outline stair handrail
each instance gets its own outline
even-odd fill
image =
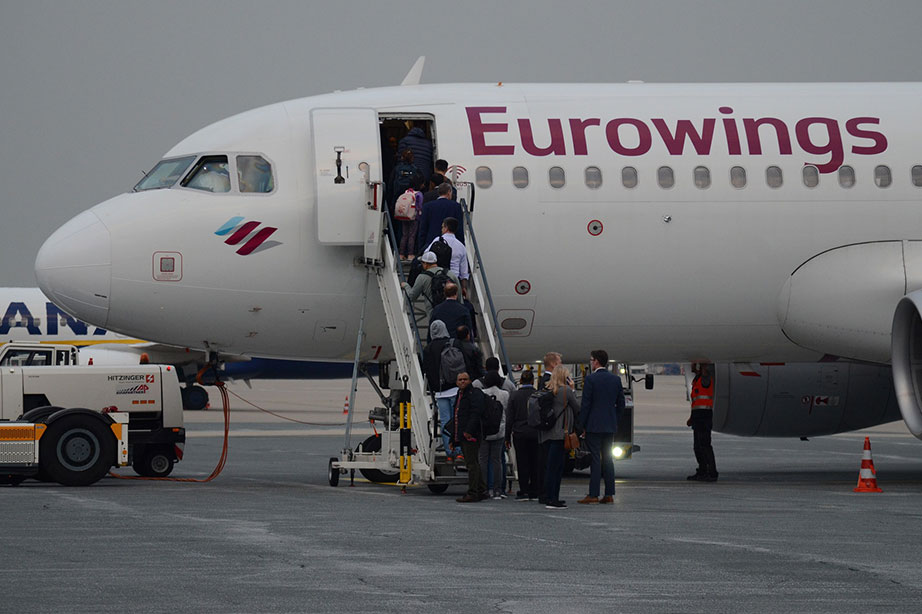
[[[502,362],[505,366],[507,375],[511,375],[512,370],[500,328],[492,295],[473,226],[471,213],[466,201],[463,197],[460,202],[464,219],[465,228],[472,250],[468,250],[468,255],[476,259],[476,265],[483,283],[484,292],[489,310],[490,321],[492,325]],[[471,191],[473,197],[473,188],[471,184]]]

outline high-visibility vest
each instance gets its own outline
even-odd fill
[[[698,374],[693,381],[691,395],[691,409],[713,409],[714,403],[714,379],[712,376],[706,378],[708,385],[704,385],[702,377]]]

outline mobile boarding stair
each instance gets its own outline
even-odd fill
[[[383,198],[384,186],[377,182],[368,182],[367,187],[364,255],[355,262],[366,269],[366,283],[356,350],[344,446],[339,457],[329,458],[328,471],[330,485],[337,486],[340,476],[348,473],[353,479],[356,469],[372,481],[395,482],[399,485],[424,484],[433,492],[442,493],[452,484],[466,484],[468,476],[446,460],[445,451],[440,449],[441,434],[435,397],[428,390],[422,366],[423,341],[427,331],[418,329],[412,304],[401,285],[406,279]],[[471,207],[466,203],[473,202],[473,185],[458,184],[458,190],[469,198],[461,198],[470,273],[468,292],[476,312],[477,341],[485,357],[497,356],[511,373],[502,337],[498,331],[496,314],[472,223]],[[380,293],[396,360],[383,370],[390,392],[386,395],[367,373],[359,358],[363,340],[369,293],[374,292],[373,283]],[[370,411],[369,418],[378,435],[354,448],[351,436],[355,412],[354,403],[357,379],[361,371],[370,380],[384,406]]]

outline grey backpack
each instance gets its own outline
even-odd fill
[[[449,384],[454,385],[459,374],[467,370],[463,354],[460,348],[456,346],[456,339],[450,339],[448,343],[442,348],[440,356],[440,377],[442,385]]]

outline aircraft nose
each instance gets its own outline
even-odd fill
[[[35,265],[35,270],[39,285],[44,294],[55,303],[80,319],[105,328],[108,316],[111,269],[111,242],[108,230],[94,211],[85,211],[62,226],[49,237],[39,250]]]

